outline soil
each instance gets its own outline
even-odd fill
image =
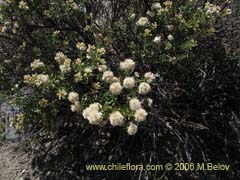
[[[30,155],[22,150],[21,145],[19,142],[3,142],[5,143],[0,143],[0,180],[24,180],[26,176],[29,176],[30,170]]]

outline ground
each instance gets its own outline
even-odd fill
[[[26,175],[29,174],[30,168],[30,155],[23,151],[20,145],[20,143],[16,142],[3,142],[5,143],[0,143],[0,180],[24,180]]]

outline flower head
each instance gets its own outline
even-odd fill
[[[144,109],[138,109],[135,113],[134,115],[135,119],[135,121],[140,122],[145,121],[148,114]]]
[[[36,76],[35,83],[37,86],[43,85],[48,83],[49,81],[49,76],[48,75],[40,74]]]
[[[60,71],[63,73],[67,73],[71,71],[71,59],[68,58],[64,60],[63,64],[59,66]]]
[[[44,66],[44,63],[42,62],[38,59],[37,59],[33,61],[30,66],[31,66],[32,70],[34,70]]]
[[[68,96],[68,100],[72,103],[76,103],[74,102],[79,101],[79,94],[75,92],[70,92]]]
[[[59,100],[63,99],[67,96],[67,92],[65,90],[61,89],[59,91],[58,89],[57,95]]]
[[[130,123],[128,127],[127,126],[127,131],[129,135],[135,135],[136,134],[138,130],[138,126],[135,124],[131,122]]]
[[[167,37],[169,41],[173,41],[174,39],[173,35],[169,34],[171,35],[167,35],[169,36]]]
[[[61,52],[57,52],[55,58],[55,59],[59,64],[63,64],[64,62],[67,58],[68,57]]]
[[[130,100],[129,103],[129,108],[133,111],[135,111],[141,108],[141,102],[136,98],[134,98]]]
[[[152,72],[148,72],[144,74],[144,76],[147,82],[150,83],[155,80],[156,77],[155,76]]]
[[[115,82],[111,84],[109,88],[110,92],[115,95],[120,95],[122,91],[122,87],[120,83],[119,82]]]
[[[100,125],[101,124],[103,120],[102,113],[97,111],[91,111],[91,112],[88,117],[89,123],[95,125]]]
[[[157,44],[161,43],[161,36],[156,36],[153,41],[153,42]]]
[[[152,9],[154,9],[158,10],[162,8],[160,3],[153,3],[152,5]]]
[[[80,50],[81,51],[85,51],[87,47],[86,46],[83,42],[79,42],[76,44],[76,48]]]
[[[113,72],[111,71],[106,71],[103,73],[102,80],[108,83],[110,83],[112,80],[114,76]]]
[[[83,111],[83,117],[88,120],[90,124],[97,125],[98,125],[102,124],[103,120],[103,116],[101,111],[100,113],[100,110],[102,106],[98,103],[94,103],[92,104]]]
[[[99,64],[98,69],[99,72],[103,72],[107,71],[107,68],[109,68],[105,65],[100,65]]]
[[[135,79],[132,77],[127,77],[123,80],[123,84],[124,88],[128,89],[132,89],[135,85]]]
[[[146,95],[147,94],[151,91],[151,87],[148,83],[144,82],[142,82],[139,86],[138,90],[139,94]]]
[[[140,17],[138,21],[136,23],[137,26],[144,26],[148,25],[149,21],[147,17]]]
[[[80,102],[79,101],[75,101],[77,102],[73,102],[75,103],[71,105],[71,111],[74,112],[80,112],[81,108],[80,110]]]
[[[127,71],[133,71],[135,68],[135,62],[131,59],[126,59],[122,62],[120,62],[120,70]]]
[[[92,103],[94,104],[90,104],[89,108],[94,111],[100,111],[100,110],[102,107],[102,105],[98,103]]]
[[[116,111],[111,114],[110,115],[109,119],[112,126],[123,126],[124,122],[124,116],[118,111]]]
[[[93,71],[92,72],[92,68],[88,67],[87,66],[84,70],[84,72],[83,76],[86,77],[90,77],[91,76]]]

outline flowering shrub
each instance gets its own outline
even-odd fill
[[[81,43],[77,43],[76,47],[79,51],[79,55],[74,61],[61,52],[57,52],[55,58],[56,64],[59,70],[54,74],[52,69],[38,59],[33,61],[30,65],[33,73],[24,76],[24,81],[34,93],[35,91],[39,94],[35,95],[36,106],[31,110],[40,116],[44,114],[46,110],[52,102],[45,95],[50,93],[52,97],[55,97],[54,103],[60,103],[68,98],[70,104],[69,107],[73,113],[83,114],[84,119],[88,120],[90,124],[102,126],[106,125],[108,120],[112,126],[121,126],[125,127],[129,135],[133,135],[137,132],[138,124],[146,120],[148,114],[144,107],[144,106],[150,110],[148,101],[152,100],[146,97],[150,93],[151,89],[150,83],[154,81],[157,75],[150,72],[145,73],[141,79],[140,74],[135,72],[136,64],[132,59],[126,59],[119,63],[118,72],[112,72],[106,61],[103,57],[105,53],[105,49],[90,45],[86,46],[82,41]],[[88,92],[83,91],[81,87],[85,87],[88,87]]]
[[[18,80],[22,88],[26,83],[31,94],[25,95],[21,94],[19,104],[24,108],[23,116],[27,119],[38,119],[51,121],[50,126],[54,126],[54,118],[66,103],[67,97],[71,103],[70,107],[72,112],[83,115],[91,124],[103,126],[108,118],[113,126],[124,126],[128,129],[128,125],[135,127],[141,122],[145,120],[148,113],[146,109],[149,100],[146,96],[151,90],[150,83],[157,77],[148,69],[157,69],[151,66],[164,61],[176,61],[194,56],[192,49],[198,45],[198,39],[205,35],[214,34],[214,23],[218,18],[231,14],[231,10],[226,6],[222,9],[217,5],[207,2],[200,2],[196,0],[151,2],[140,12],[135,7],[136,3],[131,3],[127,9],[127,12],[121,20],[110,24],[111,18],[100,19],[99,15],[93,15],[87,1],[66,1],[63,8],[60,1],[54,0],[47,2],[28,2],[23,0],[16,3],[9,1],[1,2],[1,32],[4,37],[24,36],[25,28],[32,27],[29,44],[24,38],[20,40],[19,53],[25,55],[29,49],[31,56],[21,57],[26,59],[27,63],[22,63],[16,54],[11,58],[18,63],[22,71],[20,77],[24,74],[24,81]],[[125,55],[114,62],[111,53],[115,54],[119,51]],[[134,72],[137,62],[139,72]],[[81,18],[87,21],[76,21],[76,18]],[[102,34],[98,32],[99,27],[103,30]],[[37,40],[46,46],[38,45]],[[44,7],[39,11],[38,6]],[[10,14],[8,8],[12,10]],[[33,49],[30,44],[34,44]],[[149,68],[144,69],[144,65]]]

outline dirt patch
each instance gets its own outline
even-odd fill
[[[14,142],[5,142],[1,144],[0,145],[0,180],[22,180],[26,179],[24,177],[28,176],[28,175],[30,171],[30,158],[29,154],[28,154],[22,150],[20,143]]]

